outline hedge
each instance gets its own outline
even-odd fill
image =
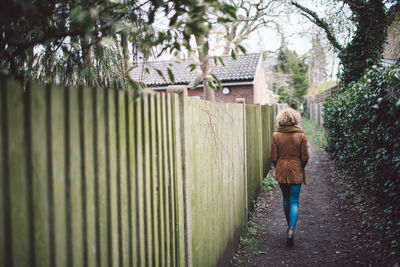
[[[400,247],[400,110],[400,66],[389,68],[374,66],[358,81],[350,83],[347,87],[336,93],[324,103],[325,125],[327,132],[327,149],[349,173],[352,178],[362,182],[363,188],[369,192],[371,200],[380,202],[385,208],[385,216],[384,229],[390,238],[393,247]]]

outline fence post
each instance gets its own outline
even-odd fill
[[[260,146],[259,147],[259,166],[260,178],[259,185],[262,185],[263,178],[263,168],[264,170],[263,161],[263,157],[262,146],[263,142],[262,125],[262,110],[261,105],[259,105],[257,106],[258,110],[258,122],[259,142]]]
[[[323,110],[322,103],[319,103],[319,124],[322,128],[324,120],[322,119],[324,119],[323,116]]]
[[[192,186],[190,177],[187,175],[186,154],[185,129],[186,122],[185,121],[185,101],[187,97],[187,86],[181,86],[173,85],[167,87],[167,93],[178,94],[179,98],[179,109],[174,108],[175,111],[179,111],[178,114],[175,114],[176,138],[180,138],[180,147],[177,146],[176,148],[181,157],[181,162],[180,160],[182,175],[182,180],[177,182],[182,182],[183,194],[183,211],[184,229],[184,233],[180,233],[179,240],[184,237],[183,244],[179,242],[181,246],[179,246],[179,251],[181,252],[180,248],[185,250],[184,255],[180,256],[178,260],[180,266],[183,264],[190,267],[192,266],[192,241],[191,210],[191,188]]]
[[[245,202],[246,200],[245,207],[245,218],[247,218],[248,210],[248,197],[247,180],[248,182],[247,175],[247,152],[246,133],[246,114],[245,99],[243,98],[236,98],[236,103],[240,103],[242,104],[243,118],[243,139],[244,149],[243,147],[244,153],[244,169],[245,193]]]

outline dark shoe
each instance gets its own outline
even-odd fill
[[[294,243],[294,232],[295,232],[293,228],[291,228],[288,230],[287,237],[287,246],[289,247],[293,247]]]

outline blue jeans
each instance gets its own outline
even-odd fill
[[[295,229],[296,227],[297,220],[299,211],[299,206],[298,202],[300,193],[301,185],[303,184],[293,184],[279,183],[283,196],[283,206],[285,215],[289,228],[291,228]]]

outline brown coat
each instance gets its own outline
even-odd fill
[[[280,183],[299,184],[303,182],[305,178],[303,175],[303,170],[307,163],[309,158],[308,148],[306,135],[303,133],[295,133],[297,132],[289,133],[275,132],[272,137],[271,149],[270,153],[272,162],[275,167],[275,179]]]

